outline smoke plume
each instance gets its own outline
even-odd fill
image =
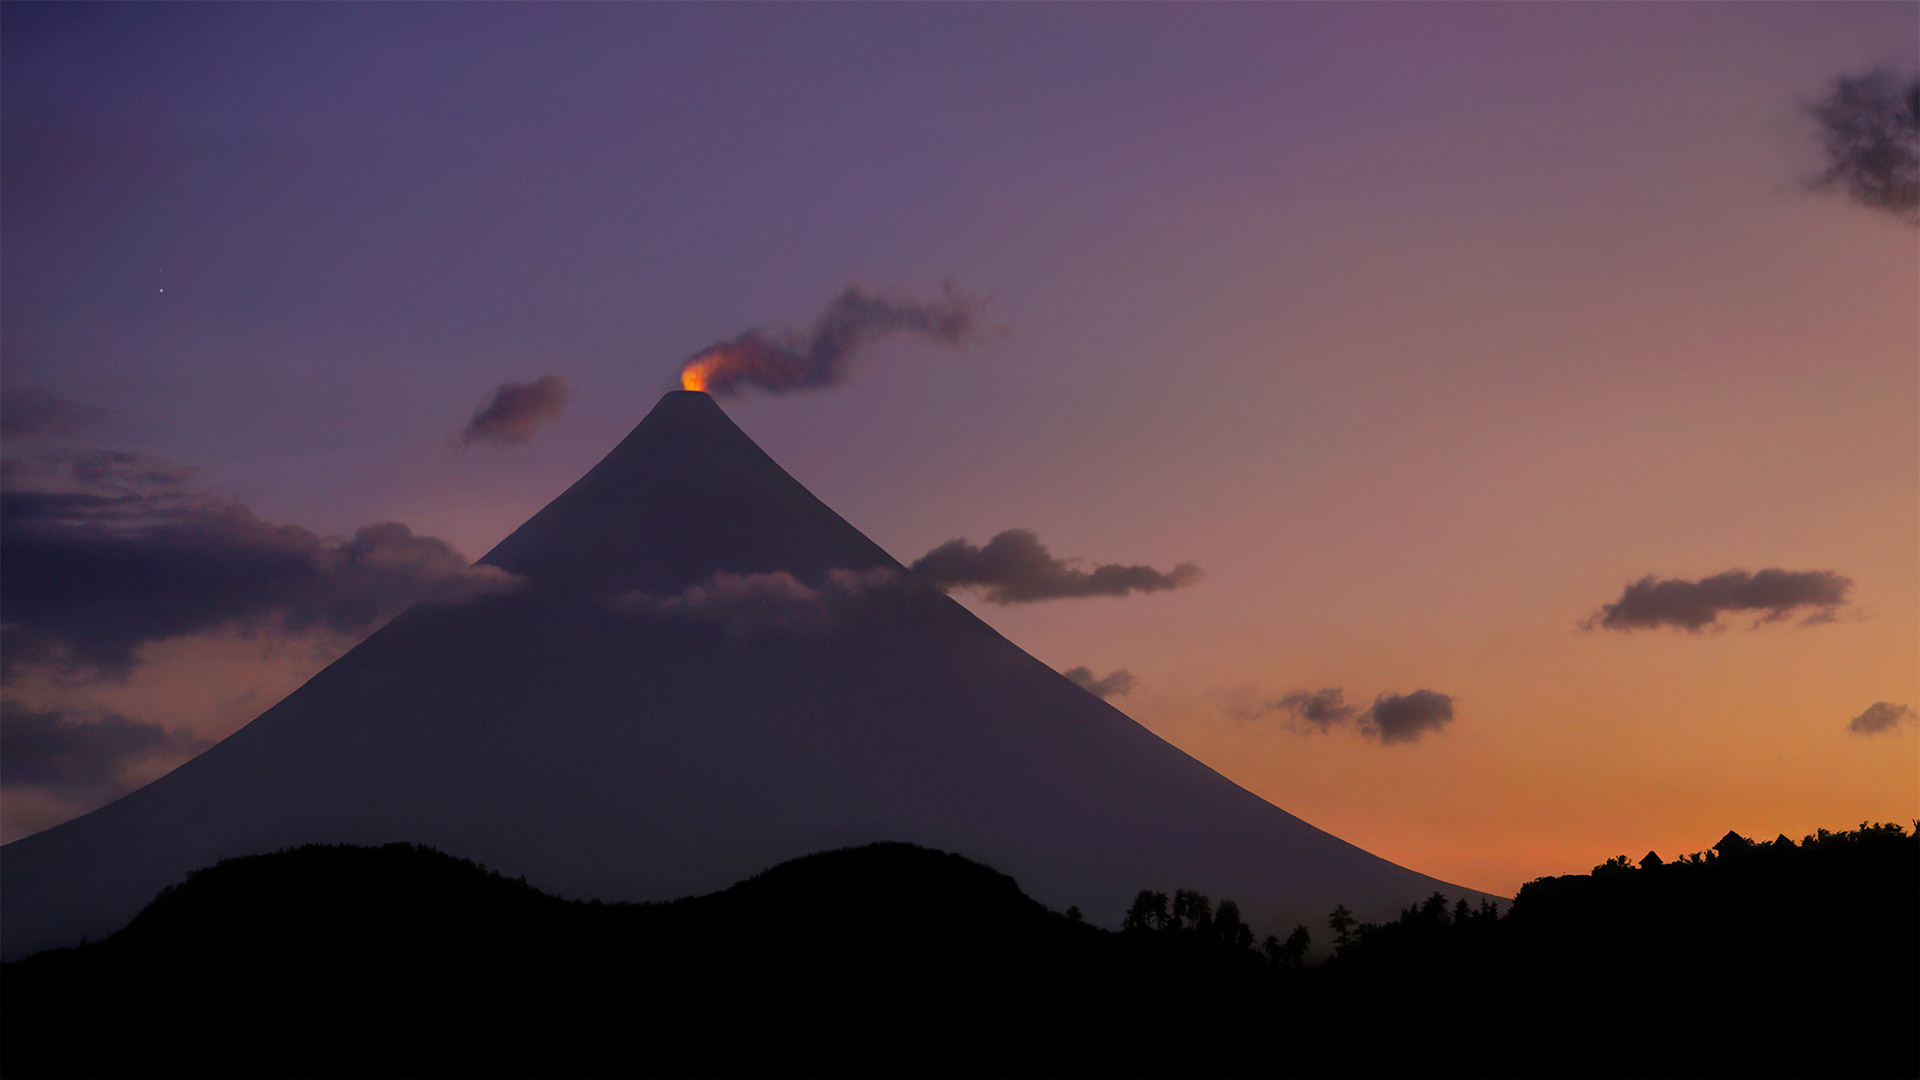
[[[1735,569],[1695,581],[1645,577],[1626,586],[1619,600],[1605,605],[1581,623],[1583,629],[1627,631],[1670,626],[1696,633],[1720,627],[1719,616],[1731,612],[1759,612],[1755,626],[1788,618],[1797,611],[1808,609],[1807,623],[1830,621],[1846,599],[1852,580],[1831,571],[1789,571],[1772,567],[1755,573]]]
[[[1166,572],[1143,565],[1100,564],[1087,571],[1052,556],[1033,531],[1019,528],[1003,531],[983,546],[975,546],[958,537],[931,550],[911,565],[912,572],[928,583],[943,589],[980,588],[986,600],[1000,605],[1050,599],[1101,596],[1119,597],[1134,592],[1164,591],[1191,584],[1199,578],[1199,568],[1185,562]]]
[[[751,387],[774,393],[827,388],[846,380],[854,357],[874,340],[890,334],[911,335],[937,344],[966,345],[987,335],[981,320],[982,301],[963,295],[949,283],[939,298],[926,303],[888,299],[849,285],[820,315],[809,332],[750,330],[733,339],[703,349],[682,366],[682,387],[722,396],[734,396]]]
[[[1861,206],[1893,214],[1909,224],[1920,226],[1920,79],[1910,79],[1903,88],[1890,71],[1878,69],[1860,76],[1836,78],[1827,96],[1807,108],[1818,124],[1828,168],[1807,183],[1815,191],[1837,191]]]
[[[530,384],[504,383],[495,390],[490,398],[476,413],[460,434],[459,441],[463,446],[483,442],[504,446],[528,442],[543,424],[559,417],[563,404],[571,396],[564,379],[556,374],[546,374]]]

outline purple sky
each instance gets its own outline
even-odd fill
[[[109,422],[6,443],[10,457],[91,446],[143,451],[195,469],[198,488],[327,537],[394,520],[477,557],[586,470],[644,415],[690,355],[754,328],[803,330],[851,284],[903,299],[932,299],[951,280],[1003,331],[955,348],[896,334],[861,350],[843,386],[724,402],[731,416],[816,494],[904,562],[947,542],[1029,528],[1056,556],[1201,571],[1196,583],[1159,593],[974,608],[1050,665],[1132,675],[1127,713],[1281,807],[1406,866],[1496,892],[1631,850],[1698,850],[1729,828],[1768,835],[1920,814],[1913,704],[1920,701],[1920,452],[1916,232],[1890,215],[1802,187],[1822,166],[1806,106],[1842,74],[1917,67],[1914,4],[1301,5],[5,5],[0,383],[113,411]],[[7,694],[19,709],[115,716],[212,739],[244,722],[344,645],[341,639],[221,631],[155,642],[119,681],[16,680]],[[1723,631],[1579,629],[1644,576],[1694,583],[1765,568],[1846,578],[1846,603],[1763,624],[1728,607]],[[1337,687],[1360,709],[1423,689],[1453,698],[1453,720],[1399,741],[1280,719],[1282,696]],[[525,442],[459,441],[499,387],[553,375],[546,414]],[[6,836],[45,826],[96,798],[9,787]],[[157,750],[127,759],[126,783],[179,761]],[[1858,735],[1848,724],[1882,702],[1897,721]]]

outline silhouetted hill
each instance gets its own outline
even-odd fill
[[[310,847],[223,862],[166,891],[109,940],[5,965],[5,1075],[1397,1075],[1912,1076],[1920,1066],[1920,840],[1894,825],[1757,845],[1729,833],[1714,850],[1674,862],[1611,860],[1588,875],[1541,879],[1524,888],[1509,912],[1433,898],[1384,925],[1351,927],[1332,961],[1300,969],[1277,940],[1258,950],[1232,906],[1194,893],[1142,894],[1119,934],[1044,909],[1004,874],[956,855],[895,843],[832,851],[780,865],[718,893],[661,904],[613,905],[559,900],[479,866],[420,846]]]
[[[44,953],[6,966],[6,1075],[608,1075],[1076,1072],[1073,1060],[1107,1060],[1058,1038],[1057,1022],[1075,995],[1100,994],[1127,968],[1112,935],[1049,911],[1025,896],[1011,878],[961,857],[897,843],[834,851],[784,864],[716,894],[657,905],[566,902],[434,850],[401,844],[372,848],[314,846],[222,862],[165,891],[126,928],[102,943]]]

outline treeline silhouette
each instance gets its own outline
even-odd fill
[[[1114,933],[1037,905],[1007,876],[958,856],[895,843],[824,853],[782,865],[719,893],[660,905],[565,902],[473,863],[416,846],[304,848],[223,862],[168,890],[107,941],[39,954],[0,970],[0,1068],[9,1078],[42,1075],[1614,1075],[1915,1076],[1920,1063],[1920,839],[1894,824],[1757,844],[1730,833],[1710,850],[1674,860],[1613,858],[1586,875],[1538,879],[1505,910],[1432,895],[1385,924],[1360,923],[1342,906],[1318,925],[1258,939],[1231,899],[1142,891]],[[1316,937],[1332,957],[1310,963]]]

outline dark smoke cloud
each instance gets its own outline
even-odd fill
[[[1291,714],[1294,724],[1309,730],[1327,731],[1331,726],[1351,720],[1359,711],[1358,706],[1345,702],[1343,688],[1325,688],[1315,692],[1296,690],[1285,695],[1273,706]]]
[[[1137,684],[1135,678],[1127,669],[1118,669],[1103,677],[1096,677],[1090,668],[1081,665],[1063,673],[1066,677],[1098,697],[1105,698],[1132,693]]]
[[[1385,745],[1415,741],[1428,732],[1441,730],[1454,719],[1453,697],[1424,689],[1418,689],[1406,695],[1379,694],[1360,721],[1361,731]]]
[[[1364,709],[1345,700],[1343,687],[1315,691],[1295,690],[1247,715],[1252,718],[1273,710],[1288,714],[1288,725],[1300,733],[1327,732],[1336,726],[1353,723],[1363,735],[1384,745],[1413,742],[1429,732],[1438,732],[1454,719],[1454,698],[1423,688],[1404,695],[1381,693]]]
[[[704,349],[683,365],[683,385],[719,396],[733,396],[751,387],[774,393],[827,388],[846,380],[855,354],[878,338],[891,334],[907,334],[940,344],[964,345],[988,335],[980,317],[985,302],[962,294],[949,283],[939,298],[926,303],[888,299],[851,285],[828,305],[808,332],[750,330],[733,339]]]
[[[505,383],[498,387],[461,432],[458,440],[463,446],[483,442],[504,446],[524,443],[531,439],[543,424],[559,417],[564,403],[571,395],[563,378],[556,374],[546,374],[530,384]]]
[[[742,638],[765,634],[823,634],[832,627],[842,605],[871,592],[900,584],[900,574],[888,567],[878,567],[867,571],[831,570],[818,586],[809,586],[787,571],[740,574],[723,571],[672,596],[656,597],[637,590],[612,600],[614,609],[630,613],[655,613],[720,625],[730,637]]]
[[[1807,109],[1818,123],[1828,168],[1808,183],[1810,190],[1840,192],[1861,206],[1893,214],[1911,224],[1920,226],[1920,79],[1909,80],[1903,88],[1892,73],[1881,68],[1860,76],[1836,78],[1827,96]]]
[[[1622,631],[1670,626],[1697,633],[1720,625],[1717,620],[1727,612],[1760,612],[1754,626],[1783,619],[1802,609],[1810,609],[1806,622],[1829,622],[1846,599],[1852,580],[1830,571],[1789,571],[1771,567],[1752,574],[1738,568],[1696,581],[1645,577],[1626,586],[1620,599],[1601,608],[1581,623],[1585,630],[1600,628]]]
[[[5,670],[10,676],[25,662],[58,663],[115,674],[127,670],[140,643],[232,626],[292,632],[319,629],[348,633],[364,631],[409,602],[451,603],[509,588],[518,580],[496,568],[471,566],[451,545],[392,522],[366,526],[346,540],[326,539],[298,526],[268,524],[237,501],[212,496],[190,485],[191,472],[157,457],[118,451],[83,451],[10,460],[0,467],[0,606],[5,612]]]
[[[989,602],[1007,604],[1061,598],[1105,596],[1118,597],[1133,592],[1164,591],[1191,584],[1200,576],[1194,564],[1184,563],[1164,572],[1145,565],[1099,564],[1088,570],[1078,569],[1067,560],[1055,559],[1031,529],[1009,529],[993,537],[986,545],[977,547],[958,537],[933,549],[912,564],[911,571],[923,580],[941,589],[980,588]]]
[[[1873,704],[1859,716],[1849,722],[1848,729],[1853,734],[1863,736],[1891,732],[1903,724],[1917,723],[1916,710],[1910,706],[1882,701]]]
[[[112,411],[58,397],[35,385],[8,386],[0,396],[0,436],[9,437],[61,436],[78,434],[99,428],[112,418]]]
[[[196,754],[212,743],[185,730],[168,731],[159,725],[101,711],[74,713],[23,708],[11,701],[0,701],[0,784],[45,789],[65,799],[85,799],[121,785],[126,768],[150,759]]]

